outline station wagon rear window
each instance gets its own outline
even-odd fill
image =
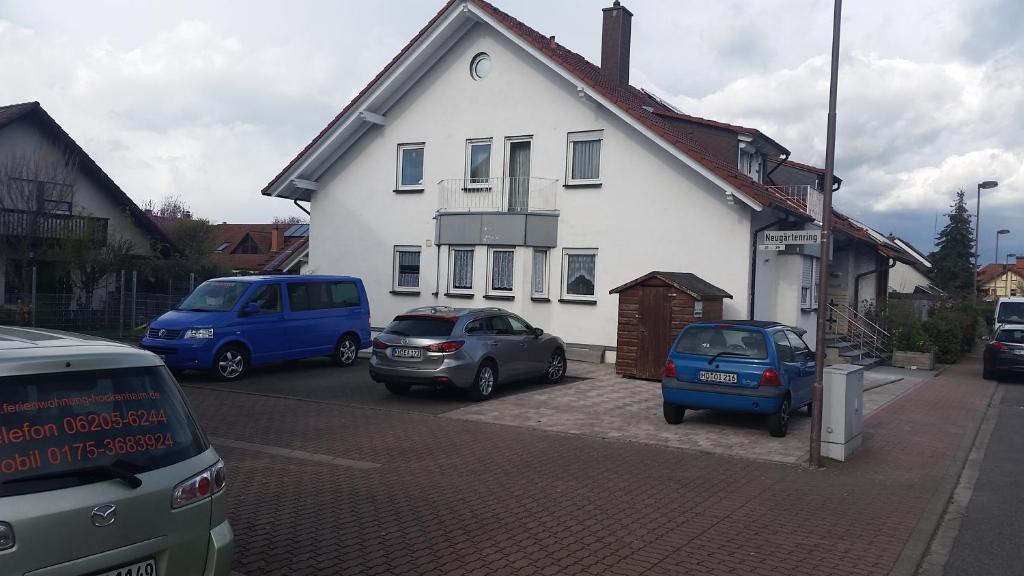
[[[175,384],[164,367],[133,368],[0,377],[0,497],[59,489],[129,476],[169,466],[201,454],[208,446],[198,430]]]
[[[413,316],[399,316],[385,329],[385,333],[405,337],[446,337],[452,334],[455,323],[454,319]]]
[[[693,355],[710,356],[725,353],[739,357],[758,359],[767,359],[767,348],[764,337],[761,332],[730,326],[696,326],[685,329],[676,347],[676,352]]]
[[[1020,329],[1002,329],[997,334],[995,338],[999,342],[1024,345],[1024,330]]]

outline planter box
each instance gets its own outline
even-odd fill
[[[893,366],[905,368],[917,367],[917,369],[930,370],[934,369],[935,363],[934,352],[924,352],[894,351],[891,363]]]

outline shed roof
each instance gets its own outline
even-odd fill
[[[613,289],[608,293],[618,293],[626,289],[639,284],[651,278],[658,278],[699,300],[711,298],[727,298],[732,299],[732,295],[691,273],[676,272],[653,271],[640,277]]]

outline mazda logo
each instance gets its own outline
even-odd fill
[[[166,336],[166,330],[164,329],[160,329],[158,333],[158,336],[162,338]]]
[[[92,511],[91,518],[93,525],[97,527],[104,527],[113,524],[117,518],[116,506],[109,504],[97,507]]]

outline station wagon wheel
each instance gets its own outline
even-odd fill
[[[214,369],[218,378],[223,381],[234,381],[239,379],[246,373],[248,360],[244,350],[237,346],[226,346],[219,351],[216,356]]]
[[[779,410],[770,416],[768,422],[770,435],[774,437],[783,437],[787,434],[790,415],[790,397],[785,397],[780,405]]]
[[[551,356],[546,374],[546,381],[550,384],[554,384],[560,382],[564,377],[566,373],[566,360],[564,352],[560,349],[556,349]]]
[[[469,391],[471,398],[475,401],[483,401],[489,399],[492,395],[497,384],[498,378],[497,369],[491,361],[485,361],[479,368],[475,379]]]
[[[332,358],[337,365],[343,367],[348,367],[354,364],[358,358],[359,344],[355,337],[350,334],[342,337],[337,343]]]

